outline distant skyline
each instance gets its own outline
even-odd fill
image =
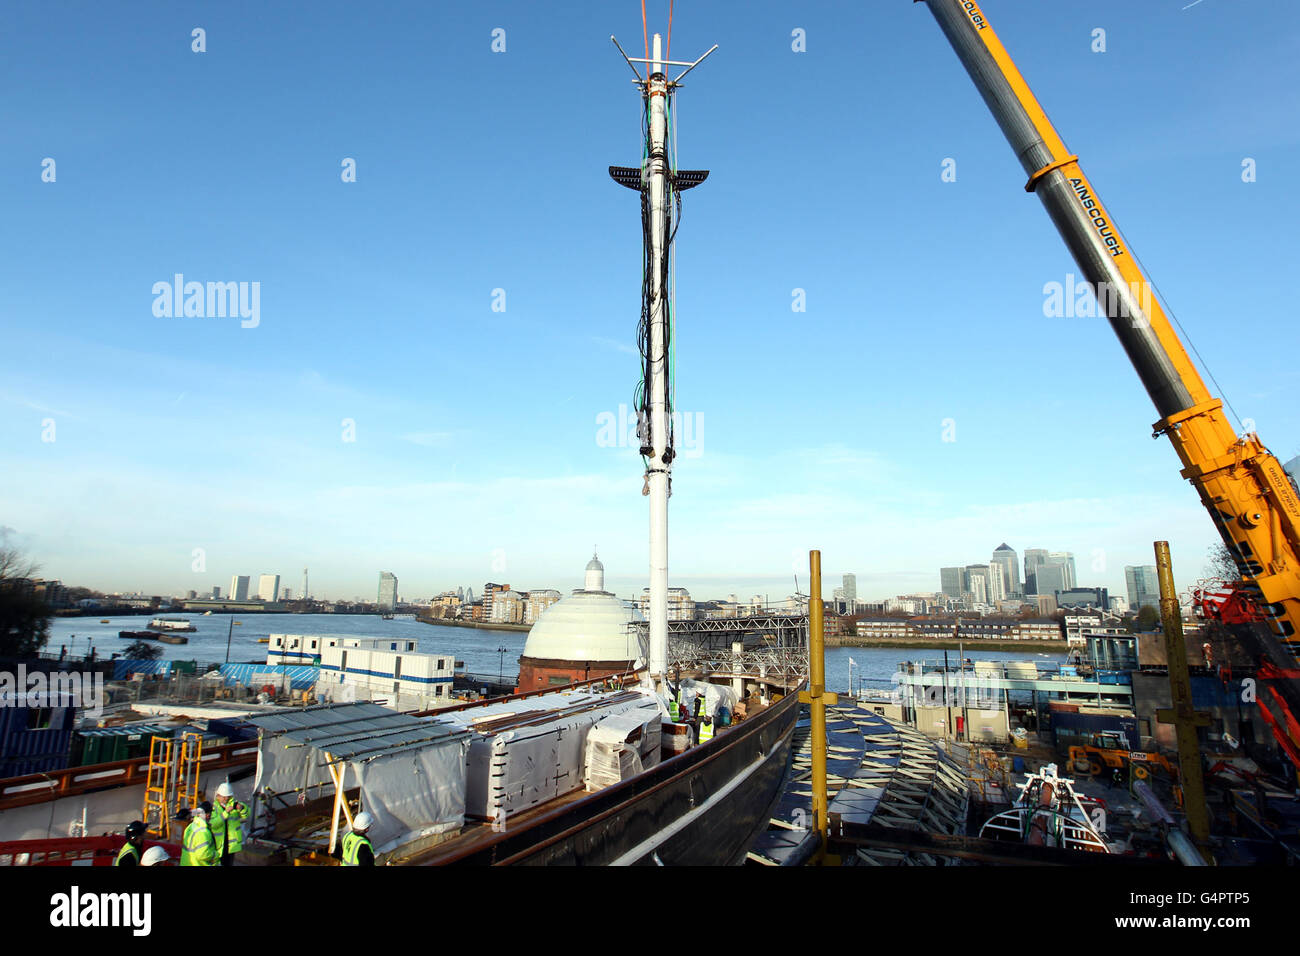
[[[633,399],[642,256],[638,201],[605,172],[640,158],[640,103],[608,34],[639,50],[637,5],[439,4],[227,4],[195,7],[145,0],[127,7],[80,5],[73,17],[18,3],[0,13],[13,88],[0,158],[4,287],[0,310],[0,524],[48,577],[101,590],[183,594],[270,572],[297,590],[309,565],[313,594],[374,595],[377,572],[392,569],[410,597],[496,580],[521,588],[577,588],[595,542],[616,593],[635,596],[647,584],[647,515],[636,443],[608,426]],[[928,12],[908,2],[852,7],[826,2],[695,5],[676,11],[672,57],[694,57],[719,44],[677,96],[679,163],[712,174],[684,196],[676,266],[676,404],[685,417],[670,506],[670,582],[702,599],[807,590],[807,549],[822,550],[825,597],[850,572],[864,600],[939,589],[939,567],[986,563],[999,543],[1074,552],[1079,583],[1125,594],[1123,567],[1153,563],[1152,541],[1170,540],[1180,588],[1201,576],[1217,536],[1167,441],[1149,438],[1156,414],[1104,319],[1044,317],[1045,288],[1078,272],[992,119]],[[1289,172],[1300,144],[1297,19],[1290,0],[1195,4],[1098,0],[1086,8],[987,0],[992,23],[1166,297],[1233,408],[1285,462],[1300,450],[1291,294],[1299,197]],[[160,315],[154,286],[185,280],[257,284],[258,319]],[[536,92],[563,69],[565,80],[542,108]],[[667,2],[650,2],[651,23],[667,24]],[[193,28],[206,30],[205,52],[192,51]],[[1107,52],[1093,53],[1095,28],[1106,30]]]
[[[721,581],[715,576],[675,580],[673,586],[687,588],[696,600],[724,599],[733,592],[742,603],[759,594],[767,595],[773,601],[782,600],[794,591],[794,574],[792,570],[782,591],[780,576],[757,577],[744,581]],[[858,600],[875,603],[901,594],[939,592],[937,568],[933,575],[935,587],[925,583],[912,587],[887,584],[910,579],[907,575],[865,575],[848,569],[832,571],[823,566],[823,595],[828,601],[844,574],[856,574],[858,581]],[[101,587],[81,581],[72,581],[41,568],[41,576],[60,579],[67,586],[82,586],[109,593],[140,593],[148,595],[179,596],[195,589],[200,598],[208,596],[215,585],[191,584],[184,587],[153,589],[141,587]],[[471,585],[479,587],[487,581],[509,584],[513,590],[525,591],[555,588],[563,593],[582,586],[582,574],[580,570],[561,581],[521,583],[499,573]],[[645,582],[631,575],[606,574],[606,586],[615,593],[631,599],[640,594]],[[397,591],[405,602],[424,601],[446,591],[454,592],[465,585],[452,584],[412,590],[410,585],[402,584]],[[1210,562],[1208,554],[1198,567],[1190,559],[1185,566],[1175,556],[1175,568],[1180,588],[1188,587],[1196,579],[1204,576]],[[1124,564],[1118,567],[1119,585],[1109,583],[1112,571],[1106,571],[1106,580],[1091,581],[1080,569],[1078,587],[1107,587],[1114,595],[1123,596],[1128,592]],[[371,600],[364,590],[320,590],[312,584],[313,598],[317,600]],[[863,591],[863,578],[882,582],[874,591]],[[799,587],[802,594],[808,591],[808,573],[799,573]],[[927,577],[922,572],[917,579]],[[399,582],[405,579],[398,573]]]

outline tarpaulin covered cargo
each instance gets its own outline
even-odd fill
[[[605,717],[590,729],[587,740],[583,775],[585,787],[588,791],[594,791],[629,778],[658,763],[661,750],[661,718],[658,712],[651,713],[646,710],[637,710],[632,712]]]
[[[120,659],[113,662],[113,680],[129,680],[133,674],[170,677],[172,669],[172,662],[163,660]]]
[[[446,716],[441,720],[462,722],[475,732],[467,759],[466,816],[504,823],[509,816],[582,787],[587,737],[592,727],[611,715],[638,712],[644,722],[659,714],[662,704],[656,696],[629,691],[608,694],[588,693],[559,693],[498,704]]]
[[[221,680],[228,686],[235,685],[258,688],[268,684],[282,690],[288,681],[289,690],[309,690],[315,686],[320,673],[319,668],[308,665],[236,664],[222,664],[219,670]]]
[[[369,834],[377,852],[385,852],[419,837],[460,829],[465,815],[465,753],[469,737],[463,727],[434,719],[420,719],[373,704],[359,703],[296,709],[247,719],[261,730],[256,788],[282,794],[335,785],[328,768],[331,762],[343,772],[344,788],[360,785],[362,807],[375,818]]]

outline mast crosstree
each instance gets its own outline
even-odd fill
[[[690,63],[673,62],[662,55],[662,35],[656,33],[644,59],[630,59],[614,37],[610,37],[635,75],[643,99],[644,141],[641,167],[608,167],[613,181],[640,193],[644,255],[641,317],[637,333],[642,366],[634,403],[640,452],[646,465],[643,493],[650,498],[650,545],[649,664],[651,677],[662,687],[667,673],[668,500],[671,493],[671,465],[674,458],[672,357],[673,307],[671,252],[681,208],[680,193],[705,181],[707,170],[677,170],[670,161],[670,128],[675,91],[679,81],[717,48],[716,44],[701,57]],[[677,77],[669,81],[665,69],[673,65],[686,67]],[[644,77],[634,64],[644,64]]]

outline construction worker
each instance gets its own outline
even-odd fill
[[[114,862],[113,866],[136,866],[141,864],[140,852],[145,832],[144,824],[140,821],[134,821],[125,828],[124,834],[126,841],[121,848]]]
[[[233,866],[235,854],[242,850],[243,832],[242,825],[249,815],[249,808],[234,798],[234,791],[228,782],[222,782],[216,792],[216,803],[210,825],[212,830],[216,849],[221,866]]]
[[[693,705],[694,717],[696,721],[700,721],[708,712],[706,697],[705,693],[701,691],[696,697]]]
[[[181,866],[213,866],[217,864],[216,848],[211,829],[208,822],[211,811],[211,805],[205,802],[191,811],[190,816],[191,821],[184,831],[182,842]]]
[[[668,708],[670,720],[675,723],[679,722],[681,717],[681,706],[678,697],[678,691],[674,690],[671,693],[668,704]]]
[[[171,859],[166,850],[160,846],[153,846],[144,852],[140,865],[145,866],[164,865],[169,863]]]
[[[698,729],[698,744],[703,745],[714,737],[714,725],[711,718],[706,711],[700,721]]]
[[[344,838],[342,846],[342,866],[374,866],[373,846],[366,833],[373,824],[373,819],[368,812],[362,811],[353,818],[352,829]]]

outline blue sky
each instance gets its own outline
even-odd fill
[[[641,49],[640,4],[628,3],[341,4],[178,3],[8,5],[0,14],[6,121],[0,128],[0,331],[0,521],[51,577],[100,588],[169,592],[228,585],[232,573],[280,572],[295,590],[307,565],[317,595],[373,595],[379,569],[394,570],[406,598],[497,579],[522,587],[575,587],[594,543],[621,594],[645,585],[647,512],[636,450],[599,445],[597,418],[632,402],[641,235],[635,195],[608,181],[604,167],[639,159],[639,100],[608,35]],[[1156,414],[1103,319],[1043,317],[1043,286],[1076,271],[996,126],[926,9],[904,0],[863,3],[677,4],[672,51],[679,60],[721,45],[677,95],[680,165],[713,170],[707,184],[686,194],[678,247],[677,407],[694,416],[696,447],[675,465],[670,576],[698,596],[787,594],[816,546],[829,576],[856,571],[863,596],[937,589],[939,566],[986,561],[998,543],[1075,552],[1081,583],[1123,590],[1123,565],[1152,563],[1152,540],[1170,539],[1180,579],[1198,575],[1215,535],[1167,444],[1148,437]],[[1235,407],[1284,461],[1300,451],[1293,313],[1300,18],[1290,0],[1078,4],[987,0],[988,16]],[[260,320],[155,317],[152,286],[178,273],[190,280],[260,282]],[[206,29],[206,53],[191,52],[192,28]],[[1107,52],[1091,52],[1093,28],[1106,29]],[[340,181],[343,159],[356,160],[357,182]],[[1257,161],[1257,182],[1241,182],[1244,158]],[[807,312],[791,312],[793,289],[805,289]],[[56,160],[56,182],[41,182],[44,158]],[[505,29],[506,52],[491,52],[493,29]],[[791,51],[794,29],[806,30],[807,52]],[[651,19],[666,25],[666,2],[650,2]],[[946,158],[957,161],[957,182],[940,180]],[[505,289],[506,311],[492,312],[493,289]]]

